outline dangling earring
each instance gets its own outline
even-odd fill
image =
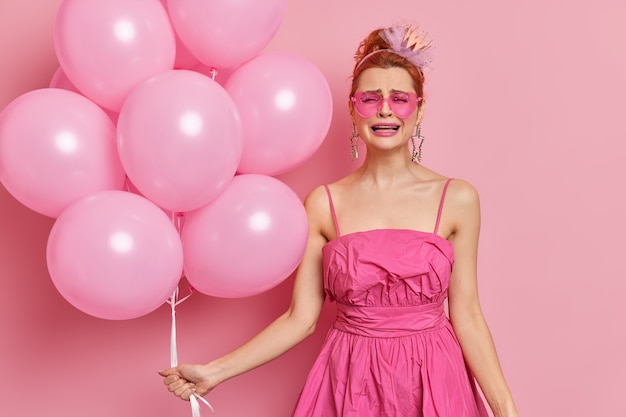
[[[351,160],[353,161],[358,158],[358,138],[359,136],[354,123],[352,123],[352,131],[350,139],[351,153]]]
[[[422,158],[422,147],[425,137],[421,135],[421,124],[417,123],[415,131],[412,137],[411,135],[412,151],[411,158],[412,162],[421,162]],[[419,146],[416,147],[415,138],[420,140]]]

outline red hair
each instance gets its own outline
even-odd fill
[[[424,76],[422,71],[412,63],[405,58],[396,54],[392,50],[386,51],[391,46],[380,36],[381,28],[371,32],[360,44],[355,54],[356,63],[353,72],[350,96],[354,95],[358,79],[363,71],[370,68],[388,68],[397,67],[405,69],[409,74],[413,80],[415,91],[419,97],[423,97]],[[378,50],[384,50],[368,57],[362,61],[367,55]],[[423,102],[424,101],[420,101],[420,106]]]

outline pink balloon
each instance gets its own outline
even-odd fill
[[[141,193],[158,205],[171,211],[181,212],[194,210],[208,203],[224,190],[236,172],[242,150],[242,131],[240,119],[235,104],[222,86],[204,75],[188,70],[171,70],[158,75],[136,87],[128,97],[121,110],[118,122],[118,148],[122,163],[129,178]]]
[[[61,89],[48,88],[28,92],[11,102],[0,114],[0,180],[11,194],[20,202],[33,210],[50,217],[57,217],[63,209],[75,200],[102,190],[120,189],[124,186],[125,175],[117,153],[115,128],[111,120],[99,106],[79,94]]]
[[[191,52],[195,56],[204,64],[221,69],[237,66],[258,54],[271,40],[279,28],[286,11],[287,0],[213,0],[209,1],[187,0],[167,0],[168,9],[172,23],[179,37]]]
[[[57,56],[64,71],[72,82],[83,94],[102,106],[115,111],[119,110],[126,96],[135,85],[160,72],[173,69],[176,51],[175,35],[166,11],[161,3],[153,0],[63,0],[57,12],[54,27],[54,44]]]
[[[182,232],[185,272],[188,280],[193,287],[207,295],[230,298],[251,296],[265,291],[277,285],[289,276],[301,261],[308,238],[308,223],[306,213],[300,200],[288,186],[275,178],[262,175],[249,174],[236,176],[228,187],[215,201],[196,211],[189,213]]]
[[[68,207],[57,219],[50,233],[47,248],[47,265],[54,284],[63,297],[76,308],[95,317],[116,320],[130,319],[147,314],[162,305],[174,291],[180,279],[183,265],[182,245],[177,230],[161,209],[142,197],[123,191],[104,191],[79,200]]]
[[[320,146],[329,130],[332,114],[332,97],[327,81],[319,69],[306,59],[292,54],[280,52],[272,52],[260,55],[244,64],[231,74],[224,86],[238,106],[244,129],[244,148],[238,172],[274,175],[286,172],[296,167],[308,159]]]

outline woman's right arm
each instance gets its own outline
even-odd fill
[[[309,225],[308,241],[303,258],[297,270],[291,304],[287,311],[249,341],[227,354],[204,365],[193,365],[185,364],[160,372],[169,390],[182,399],[186,400],[195,393],[205,395],[223,381],[251,370],[276,358],[289,350],[313,333],[325,298],[323,287],[321,251],[327,240],[323,233],[323,224],[329,217],[328,201],[322,187],[318,187],[306,198],[305,203]]]

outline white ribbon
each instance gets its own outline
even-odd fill
[[[176,339],[176,306],[187,300],[193,293],[193,291],[182,299],[178,300],[179,288],[177,287],[170,298],[167,302],[171,307],[172,324],[171,327],[170,354],[170,363],[171,367],[176,367],[178,364],[178,359]],[[189,397],[192,413],[192,417],[201,417],[200,401],[204,403],[214,413],[216,412],[209,402],[201,396],[196,393]]]

